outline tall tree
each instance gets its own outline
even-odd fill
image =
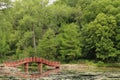
[[[10,19],[9,16],[8,14],[7,16],[7,14],[9,10],[10,9],[1,9],[0,12],[0,60],[5,58],[6,56],[7,58],[7,54],[8,54],[10,49],[9,42],[9,37],[10,39],[9,34],[10,34],[12,29],[12,25],[8,19]]]
[[[112,41],[112,37],[115,33],[114,31],[116,27],[116,24],[115,17],[111,16],[108,16],[102,13],[100,13],[96,18],[94,21],[89,24],[88,25],[88,26],[83,28],[83,32],[82,33],[84,38],[83,39],[84,46],[83,49],[84,47],[84,52],[88,53],[87,54],[86,56],[87,56],[92,59],[98,59],[96,58],[100,59],[99,58],[103,60],[110,59],[108,58],[117,56],[116,49],[115,50],[114,45]]]
[[[45,10],[47,4],[47,0],[46,1],[44,0],[23,0],[19,1],[15,1],[14,3],[14,6],[12,10],[14,13],[12,14],[13,18],[13,24],[15,25],[13,25],[15,32],[18,32],[19,39],[18,37],[17,41],[14,46],[18,47],[16,49],[17,51],[20,50],[25,54],[25,53],[29,53],[29,52],[27,48],[31,47],[32,48],[34,49],[34,53],[37,53],[37,48],[36,48],[38,41],[39,38],[41,38],[41,33],[42,35],[44,28],[45,30],[46,25],[45,20],[48,20],[46,19],[47,17],[46,11],[48,10]],[[24,51],[27,50],[28,52]]]
[[[59,55],[57,55],[61,57],[59,58],[65,61],[69,61],[77,59],[81,54],[80,44],[79,35],[79,27],[73,23],[72,24],[68,24],[64,25],[60,28],[58,37],[59,45]]]
[[[56,54],[57,46],[57,42],[54,30],[53,30],[49,28],[45,33],[43,36],[43,38],[39,40],[39,43],[37,47],[38,51],[38,56],[48,59],[56,59]]]

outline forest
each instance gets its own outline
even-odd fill
[[[98,61],[107,62],[119,62],[120,60],[120,0],[57,0],[52,4],[48,4],[48,0],[13,0],[15,1],[9,0],[0,0],[0,63],[9,60],[9,61],[14,60],[21,59],[27,57],[40,57],[45,58],[51,60],[55,60],[63,62],[80,61],[78,60],[84,59]]]

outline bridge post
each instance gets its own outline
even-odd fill
[[[38,63],[38,71],[41,75],[42,73],[42,66],[43,64],[42,63]]]
[[[28,72],[28,65],[30,64],[26,63],[24,65],[24,69],[27,74]]]

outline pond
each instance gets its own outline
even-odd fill
[[[113,72],[79,72],[65,71],[66,72],[62,72],[60,73],[55,75],[51,75],[47,77],[42,78],[41,80],[120,80],[120,72],[118,71],[119,72],[114,71],[116,72],[111,71]]]
[[[103,67],[99,68],[95,68],[88,70],[86,69],[82,71],[81,70],[75,71],[77,70],[66,70],[68,69],[60,70],[62,71],[57,74],[52,74],[46,77],[39,78],[33,79],[22,79],[15,76],[12,77],[12,76],[7,77],[9,76],[0,76],[0,80],[120,80],[120,68],[110,68]]]
[[[68,66],[66,67],[64,66],[63,68],[65,69],[61,69],[63,70],[58,74],[51,75],[47,77],[42,78],[41,80],[120,80],[120,68],[108,67],[88,67],[90,68],[83,66],[85,67],[81,66],[83,67],[80,66],[80,68],[78,64],[77,67],[73,67],[75,66],[69,68]]]

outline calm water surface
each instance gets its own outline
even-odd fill
[[[97,69],[86,71],[69,71],[71,70],[67,71],[66,70],[59,72],[61,73],[56,74],[52,74],[46,77],[44,77],[40,79],[41,78],[33,79],[22,79],[14,76],[12,77],[6,77],[8,76],[4,77],[0,76],[0,80],[120,80],[120,68],[95,68]]]
[[[51,75],[47,77],[45,77],[41,80],[120,80],[120,68],[106,68],[102,67],[104,68],[97,68],[93,70],[85,71],[63,71],[60,73],[55,75]]]

